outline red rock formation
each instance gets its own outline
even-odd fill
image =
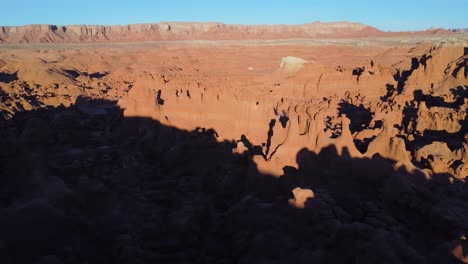
[[[58,48],[35,51],[30,49],[8,50],[1,57],[1,74],[3,97],[2,114],[8,118],[15,112],[48,106],[71,105],[79,95],[119,100],[125,116],[157,119],[163,124],[185,129],[194,129],[198,127],[215,128],[221,140],[238,140],[243,136],[250,141],[239,143],[237,152],[243,153],[256,145],[263,155],[256,155],[253,159],[261,172],[277,176],[282,175],[284,166],[298,167],[295,154],[304,147],[317,153],[332,144],[340,155],[345,150],[352,157],[371,157],[376,154],[397,161],[395,168],[403,166],[412,171],[418,166],[438,173],[448,172],[459,178],[465,178],[467,165],[464,136],[466,113],[466,58],[464,46],[458,43],[444,45],[429,43],[389,46],[383,41],[381,46],[372,44],[367,47],[354,47],[347,45],[287,46],[274,44],[270,47],[260,46],[198,46],[189,48],[181,44],[170,47],[146,44],[100,47],[87,46],[63,51]],[[165,30],[173,33],[209,31],[218,24],[178,24],[174,26],[166,26]],[[96,30],[110,34],[111,29],[92,27],[67,29],[80,34],[95,35]],[[451,154],[444,149],[429,151],[437,154],[429,154],[424,146],[430,146],[433,141],[445,142]],[[146,33],[154,29],[154,24],[119,29]],[[351,25],[330,24],[333,30]],[[38,27],[37,32],[49,31],[49,26]],[[310,30],[322,30],[322,27],[309,25]],[[363,29],[361,25],[352,25],[355,30]]]
[[[297,208],[302,209],[304,208],[306,203],[308,199],[313,199],[314,197],[314,193],[312,190],[308,189],[303,189],[299,187],[297,187],[292,190],[294,197],[294,198],[289,200],[289,204]]]
[[[451,32],[440,29],[416,32],[392,33],[383,32],[375,28],[358,23],[339,22],[333,23],[327,23],[317,22],[299,25],[231,25],[219,23],[194,23],[165,22],[156,24],[137,24],[114,26],[86,25],[72,25],[68,26],[48,25],[6,26],[0,27],[0,41],[7,43],[69,43],[92,42],[125,42],[175,40],[247,40],[270,39],[311,38],[341,38],[414,35],[451,34]]]
[[[0,263],[176,263],[191,262],[228,263],[380,263],[449,263],[466,260],[468,149],[467,108],[468,104],[467,53],[465,35],[436,37],[427,37],[330,40],[307,40],[204,42],[197,41],[119,44],[0,45]],[[39,39],[56,41],[51,29],[80,41],[116,41],[146,36],[170,39],[215,36],[245,37],[231,32],[230,26],[214,24],[171,24],[128,28],[82,27],[66,29],[42,27],[17,34],[18,41]],[[252,35],[266,37],[295,34],[298,27],[266,28],[241,26]],[[335,25],[323,34],[333,34],[341,28]]]

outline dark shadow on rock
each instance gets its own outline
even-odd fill
[[[267,133],[267,137],[266,148],[264,155],[264,158],[267,159],[267,157],[270,151],[271,145],[271,140],[274,134],[274,128],[276,124],[276,119],[271,119],[269,124],[269,128]]]
[[[354,68],[352,71],[352,75],[357,76],[356,79],[359,84],[359,79],[363,72],[364,72],[365,68],[363,67],[356,67],[358,68]]]
[[[463,142],[465,142],[465,138],[468,133],[468,120],[464,119],[459,121],[461,128],[458,132],[450,133],[445,130],[438,131],[436,130],[426,130],[421,134],[415,133],[414,129],[416,125],[418,108],[417,104],[407,104],[403,111],[402,129],[408,134],[413,134],[414,140],[410,141],[405,138],[404,137],[406,145],[409,150],[413,151],[431,143],[436,141],[439,142],[445,142],[451,150],[459,149],[463,148]],[[442,107],[457,110],[464,104],[465,100],[468,96],[468,87],[457,86],[459,87],[450,89],[455,99],[452,103],[445,102],[444,98],[425,94],[420,90],[414,91],[414,102],[418,103],[425,102],[427,107]]]
[[[163,100],[161,96],[162,92],[161,90],[158,90],[156,99],[156,103],[159,105],[164,105],[164,101],[165,103],[164,98]]]
[[[289,122],[289,117],[286,115],[281,115],[279,118],[279,120],[283,128],[286,128],[287,124],[288,120]]]
[[[416,124],[417,118],[418,109],[416,105],[407,103],[403,109],[403,117],[400,129],[404,130],[407,134],[413,133]]]
[[[81,73],[75,70],[69,70],[65,69],[67,70],[62,70],[69,75],[69,77],[73,78],[74,79],[78,78],[81,74],[79,74]]]
[[[351,121],[350,125],[350,129],[351,133],[357,132],[362,130],[368,128],[373,117],[373,113],[369,109],[365,108],[362,104],[357,106],[343,100],[339,104],[338,110],[340,115],[345,114]]]
[[[386,84],[386,90],[387,92],[385,96],[381,96],[380,99],[385,102],[389,101],[392,98],[396,95],[396,89],[394,85],[390,84]]]
[[[427,107],[429,108],[436,107],[441,107],[453,109],[459,109],[464,103],[464,98],[467,98],[466,91],[466,86],[464,91],[463,87],[459,86],[456,88],[452,88],[451,91],[454,96],[455,96],[456,100],[452,103],[445,102],[445,100],[443,97],[430,95],[431,94],[424,94],[422,90],[416,90],[413,92],[414,96],[414,101],[419,102],[425,102]]]
[[[415,134],[414,137],[413,145],[421,147],[432,143],[433,142],[443,142],[447,143],[447,145],[452,151],[456,149],[463,149],[463,143],[468,132],[467,126],[465,124],[468,120],[463,120],[459,122],[463,125],[459,132],[454,133],[450,133],[445,130],[440,131],[436,130],[425,130],[422,135]]]
[[[425,66],[426,62],[431,56],[428,57],[424,56],[423,57],[419,59],[415,57],[411,58],[411,68],[408,70],[404,70],[402,71],[398,69],[398,70],[393,76],[394,80],[397,81],[397,85],[396,90],[398,94],[401,94],[405,86],[405,84],[409,77],[413,72],[414,70],[418,69],[420,65],[421,65]]]
[[[349,126],[351,133],[359,132],[365,129],[368,129],[372,120],[374,114],[370,110],[366,108],[362,105],[354,105],[346,101],[342,100],[339,104],[338,110],[340,115],[345,114],[349,118],[351,122]],[[365,153],[367,150],[369,144],[373,138],[369,138],[364,140],[354,140],[355,145],[361,153]]]
[[[454,71],[453,69],[452,76],[456,79],[460,71],[463,71],[463,77],[466,78],[467,78],[468,74],[468,69],[467,71],[468,65],[468,58],[465,57],[465,58],[460,59],[458,63],[456,65]]]
[[[0,75],[0,82],[6,83],[10,83],[10,82],[18,80],[17,72],[11,73],[5,72],[1,72]]]
[[[42,109],[18,113],[10,119],[0,122],[0,179],[0,263],[36,263],[59,261],[65,263],[179,263],[187,262],[241,263],[374,263],[384,260],[394,263],[454,263],[450,251],[454,248],[453,241],[466,234],[468,210],[465,205],[468,197],[466,184],[458,181],[451,183],[446,175],[441,175],[429,181],[417,174],[393,170],[393,161],[376,156],[371,159],[352,159],[345,149],[340,156],[334,147],[327,147],[317,154],[304,149],[297,154],[298,168],[284,167],[284,176],[277,178],[259,173],[253,160],[255,146],[244,136],[240,139],[249,150],[243,154],[232,154],[236,141],[218,141],[216,130],[201,128],[189,131],[166,126],[153,119],[124,117],[116,102],[79,97],[73,106]],[[301,211],[287,204],[294,187],[311,188],[315,195]]]
[[[88,77],[93,78],[99,79],[104,77],[108,75],[110,73],[108,72],[102,72],[86,73],[85,71],[84,75],[86,76],[90,76]]]
[[[468,86],[464,85],[466,86],[458,86],[455,88],[450,89],[451,93],[455,96],[456,100],[455,102],[457,105],[461,105],[464,103],[464,99],[467,98],[468,98]]]
[[[248,150],[251,155],[257,155],[264,156],[263,151],[261,146],[257,145],[253,145],[250,141],[245,135],[241,135],[239,142],[242,142],[244,145]]]
[[[79,76],[83,76],[88,77],[92,79],[100,79],[108,75],[110,73],[106,71],[102,72],[95,72],[91,73],[78,71],[79,70],[67,69],[62,70],[70,77],[74,79],[78,78]]]
[[[410,173],[403,169],[395,172],[392,167],[395,161],[383,158],[376,154],[373,158],[350,158],[345,148],[340,156],[333,145],[322,150],[319,154],[303,149],[297,154],[296,161],[299,165],[298,169],[285,167],[285,175],[279,179],[285,193],[296,187],[313,189],[315,198],[307,200],[305,209],[298,210],[297,214],[305,229],[303,241],[307,241],[308,234],[314,234],[314,238],[306,242],[313,252],[321,252],[322,258],[316,261],[326,263],[371,263],[382,261],[377,256],[384,252],[386,261],[392,258],[391,262],[402,263],[412,262],[419,263],[462,263],[449,254],[453,246],[452,241],[458,240],[457,235],[466,234],[468,226],[468,212],[461,197],[467,197],[468,191],[464,182],[456,181],[451,184],[448,175],[439,174],[434,176],[432,180],[427,180],[422,173]]]

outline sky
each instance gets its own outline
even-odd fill
[[[231,24],[297,24],[310,23],[315,21],[328,22],[340,21],[359,22],[387,31],[421,30],[433,27],[450,28],[468,28],[468,0],[428,0],[422,1],[404,0],[380,0],[348,0],[338,1],[326,0],[322,1],[306,0],[272,0],[266,1],[244,0],[167,0],[163,1],[157,0],[108,0],[104,1],[94,0],[63,1],[53,0],[1,0],[0,25],[7,26],[33,24],[50,24],[59,25],[88,24],[111,25],[141,23],[174,22],[221,22]]]

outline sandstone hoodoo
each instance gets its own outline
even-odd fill
[[[468,166],[468,35],[460,31],[385,32],[357,23],[317,23],[303,25],[255,26],[214,23],[166,23],[123,26],[65,26],[37,25],[0,28],[0,263],[377,263],[466,263],[468,226],[467,188]]]

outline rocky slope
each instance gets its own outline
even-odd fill
[[[389,36],[447,34],[452,32],[440,29],[434,29],[418,32],[386,33],[375,28],[358,23],[339,22],[327,23],[316,22],[302,25],[233,25],[218,23],[182,23],[173,22],[169,23],[147,24],[137,24],[117,26],[82,25],[71,25],[67,26],[47,25],[7,26],[0,27],[0,43],[70,43],[93,42],[124,42],[182,40],[236,40],[306,38],[337,38]]]
[[[465,202],[468,196],[464,182],[451,180],[442,173],[428,182],[422,174],[392,169],[393,160],[375,156],[371,158],[352,158],[343,150],[340,155],[333,146],[325,147],[318,153],[303,148],[296,155],[298,168],[287,167],[280,178],[270,177],[258,171],[254,161],[255,151],[232,152],[236,141],[219,141],[215,130],[206,129],[187,131],[169,127],[149,118],[125,117],[116,102],[78,97],[73,106],[42,109],[19,113],[9,120],[0,123],[2,142],[0,157],[2,184],[0,188],[0,261],[7,263],[147,263],[161,262],[242,263],[262,262],[285,263],[341,263],[345,262],[362,263],[456,263],[465,257],[466,235],[468,214]]]
[[[467,263],[468,212],[466,208],[468,167],[468,77],[468,42],[444,39],[440,41],[399,44],[384,41],[375,46],[370,42],[294,45],[191,45],[177,44],[117,45],[23,46],[2,50],[0,55],[0,136],[2,143],[0,158],[0,260],[6,263],[150,263],[159,262],[258,263],[376,263]]]

